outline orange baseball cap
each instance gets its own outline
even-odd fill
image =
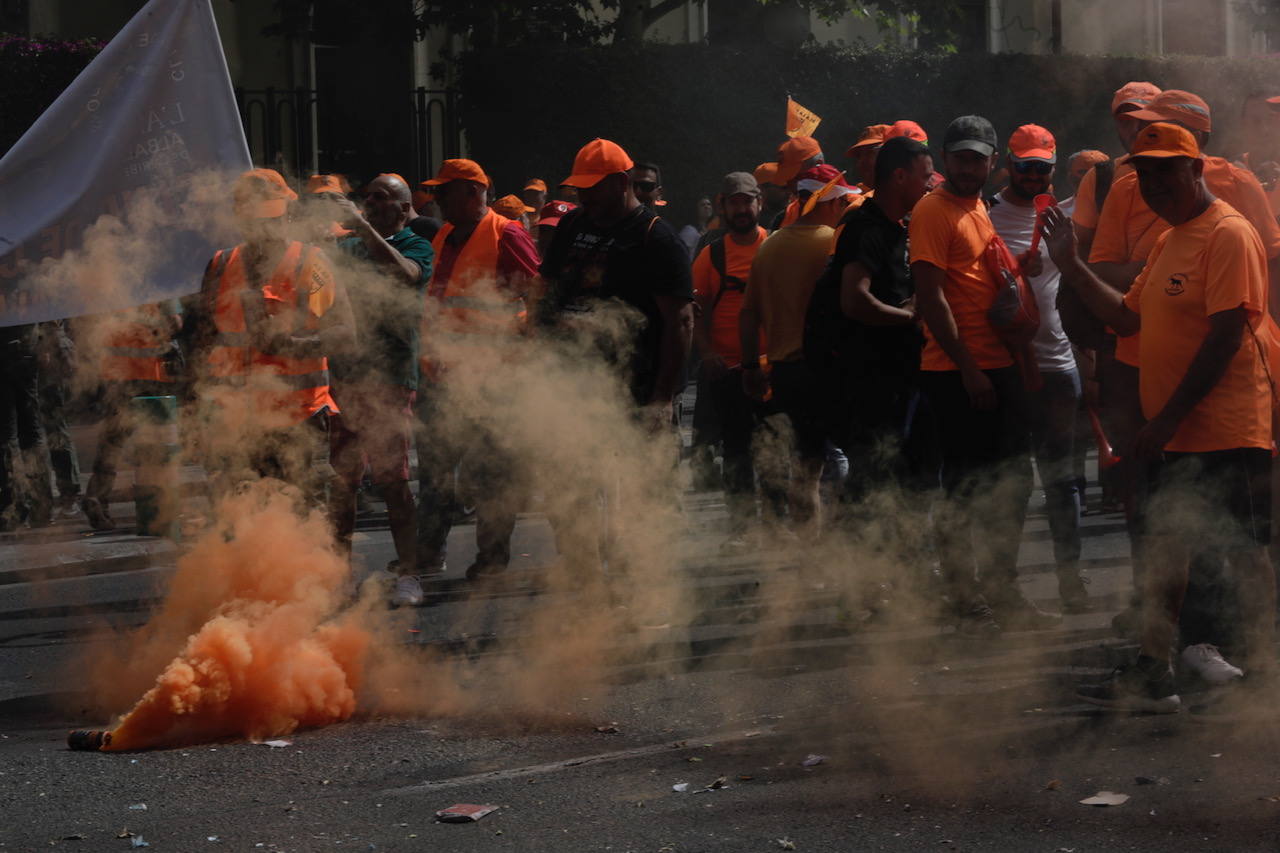
[[[233,188],[233,204],[237,214],[249,218],[264,219],[282,217],[285,213],[288,201],[297,199],[297,195],[278,172],[272,169],[260,168],[244,172],[237,179]]]
[[[789,139],[780,145],[777,152],[777,169],[775,181],[784,185],[794,179],[806,162],[814,157],[821,156],[823,152],[817,140],[811,137],[799,136]]]
[[[607,176],[630,170],[634,164],[632,160],[622,147],[611,141],[598,138],[589,142],[580,149],[575,157],[571,175],[560,184],[580,189],[593,187]]]
[[[435,177],[424,181],[420,186],[427,187],[434,187],[458,180],[470,181],[488,186],[492,183],[477,162],[471,160],[470,159],[450,159],[443,161]]]
[[[1071,156],[1068,166],[1068,172],[1074,177],[1082,178],[1087,172],[1095,166],[1111,159],[1107,154],[1099,150],[1088,149],[1077,152]]]
[[[309,194],[329,193],[341,195],[345,195],[340,181],[337,176],[328,174],[317,174],[309,177],[306,185],[305,192]]]
[[[541,178],[533,178],[528,180],[522,190],[532,190],[546,192],[547,190],[547,185]]]
[[[891,126],[886,124],[874,124],[865,127],[854,144],[845,151],[845,157],[853,157],[857,149],[869,146],[877,146],[883,143]]]
[[[1133,118],[1149,121],[1162,121],[1177,122],[1193,130],[1208,132],[1212,130],[1210,106],[1203,99],[1193,93],[1182,90],[1166,90],[1153,99],[1144,108],[1128,113]]]
[[[1114,92],[1111,107],[1111,112],[1113,116],[1120,112],[1122,107],[1134,107],[1141,108],[1145,106],[1163,90],[1151,83],[1143,81],[1132,81],[1125,84]]]
[[[772,184],[777,185],[776,177],[777,171],[777,163],[771,161],[762,163],[755,168],[752,173],[758,184]]]
[[[1201,154],[1198,144],[1193,134],[1182,126],[1166,122],[1157,122],[1147,126],[1137,136],[1129,160],[1140,157],[1161,158],[1185,157],[1192,158],[1199,158]]]
[[[522,214],[534,212],[534,208],[526,205],[519,197],[513,194],[509,194],[494,201],[491,207],[500,214],[510,219],[515,220],[519,219]]]
[[[889,127],[885,135],[885,140],[902,136],[915,140],[927,145],[928,141],[927,134],[919,124],[910,120],[899,120]]]
[[[1008,152],[1016,160],[1039,160],[1056,164],[1056,142],[1053,136],[1047,129],[1035,124],[1027,124],[1019,127],[1011,134],[1008,144]]]

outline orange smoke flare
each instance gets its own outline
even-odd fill
[[[1121,461],[1119,456],[1114,454],[1113,448],[1104,432],[1096,411],[1092,406],[1088,406],[1087,410],[1098,451],[1098,464],[1101,470],[1109,469]]]
[[[175,633],[154,626],[179,625],[196,617],[203,621],[166,665],[151,686],[113,730],[107,750],[135,750],[241,736],[256,740],[344,720],[353,713],[371,636],[353,617],[335,616],[349,569],[330,548],[328,528],[321,517],[299,518],[288,496],[264,483],[244,494],[228,499],[218,509],[224,525],[208,533],[180,562],[168,597],[142,641],[140,660],[157,660],[155,644],[172,644]]]

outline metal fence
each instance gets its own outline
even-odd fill
[[[301,88],[235,89],[235,96],[253,162],[297,174],[309,174],[349,167],[351,162],[403,151],[411,175],[426,176],[434,173],[443,159],[460,156],[462,147],[455,91],[418,88],[407,93],[408,138],[386,142],[340,136],[339,130],[354,125],[338,110],[336,102],[320,90]],[[376,150],[361,152],[361,144],[376,145]]]

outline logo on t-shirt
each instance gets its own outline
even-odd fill
[[[1185,274],[1175,274],[1169,277],[1169,281],[1165,288],[1165,294],[1172,296],[1181,295],[1184,291],[1187,278]]]

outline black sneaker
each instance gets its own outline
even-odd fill
[[[82,500],[81,506],[92,529],[99,531],[111,530],[116,527],[105,506],[99,499],[92,497],[87,497]]]
[[[966,605],[957,605],[955,610],[956,626],[956,633],[963,636],[977,638],[994,638],[1000,636],[1003,630],[1001,625],[997,620],[991,607],[986,604],[985,600],[978,598]]]
[[[1058,590],[1063,612],[1075,614],[1087,612],[1089,608],[1089,597],[1085,579],[1075,570],[1065,571],[1058,575]]]
[[[1062,615],[1042,610],[1019,592],[1002,600],[995,611],[996,617],[1005,630],[1016,631],[1033,631],[1050,629],[1060,626],[1062,622]]]
[[[1076,692],[1077,697],[1088,703],[1110,710],[1152,713],[1157,714],[1177,713],[1181,705],[1181,700],[1177,693],[1171,664],[1140,656],[1137,664],[1127,667],[1118,667],[1109,678],[1099,684],[1078,686]]]

